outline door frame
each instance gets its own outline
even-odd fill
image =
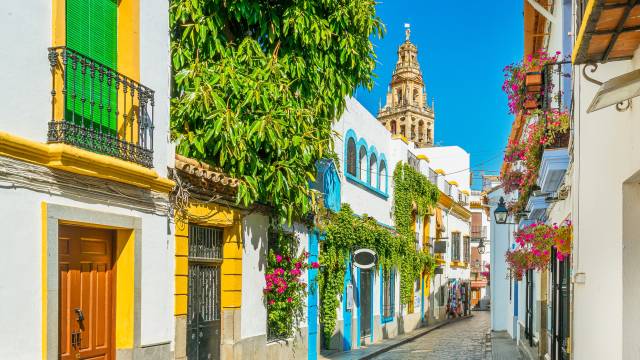
[[[60,224],[72,224],[98,228],[104,228],[116,230],[114,261],[113,260],[115,296],[114,311],[115,315],[113,345],[116,358],[133,356],[133,350],[140,347],[141,324],[140,319],[141,292],[140,288],[141,268],[141,231],[142,223],[141,218],[42,202],[41,204],[42,216],[42,359],[47,360],[58,360],[59,323],[59,269],[58,232]]]

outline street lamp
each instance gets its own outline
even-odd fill
[[[506,207],[503,197],[500,197],[498,206],[494,212],[496,223],[501,224],[505,224],[507,220],[508,214],[508,210]]]
[[[480,239],[477,249],[479,254],[483,254],[485,253],[485,249],[484,240],[482,239]]]

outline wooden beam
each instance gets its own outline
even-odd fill
[[[556,23],[556,19],[552,13],[547,10],[535,0],[527,0],[532,7],[539,13],[552,23]]]

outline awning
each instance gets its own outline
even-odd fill
[[[589,0],[583,10],[581,23],[572,58],[574,64],[592,63],[628,59],[632,57],[634,52],[640,44],[640,1],[636,0]]]

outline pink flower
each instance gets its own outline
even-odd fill
[[[276,268],[274,271],[275,274],[278,275],[283,275],[285,273],[284,269],[280,268]]]
[[[298,269],[300,269],[302,267],[302,263],[300,262],[296,262],[295,264],[295,268]]]
[[[290,269],[290,274],[292,275],[296,275],[296,276],[301,274],[301,271],[298,269],[292,269],[291,271]]]
[[[288,297],[287,300],[288,303],[291,303],[293,301],[291,297]]]
[[[320,266],[321,265],[317,262],[313,262],[312,261],[311,266],[314,269],[318,269]]]
[[[277,294],[281,294],[285,292],[286,288],[287,287],[279,287],[276,291],[279,293]]]
[[[269,302],[269,305],[271,305],[275,304],[275,300],[271,299],[273,300],[269,300],[268,304]]]
[[[278,254],[277,256],[276,254],[276,260],[279,264],[281,262],[283,258],[282,256]]]

